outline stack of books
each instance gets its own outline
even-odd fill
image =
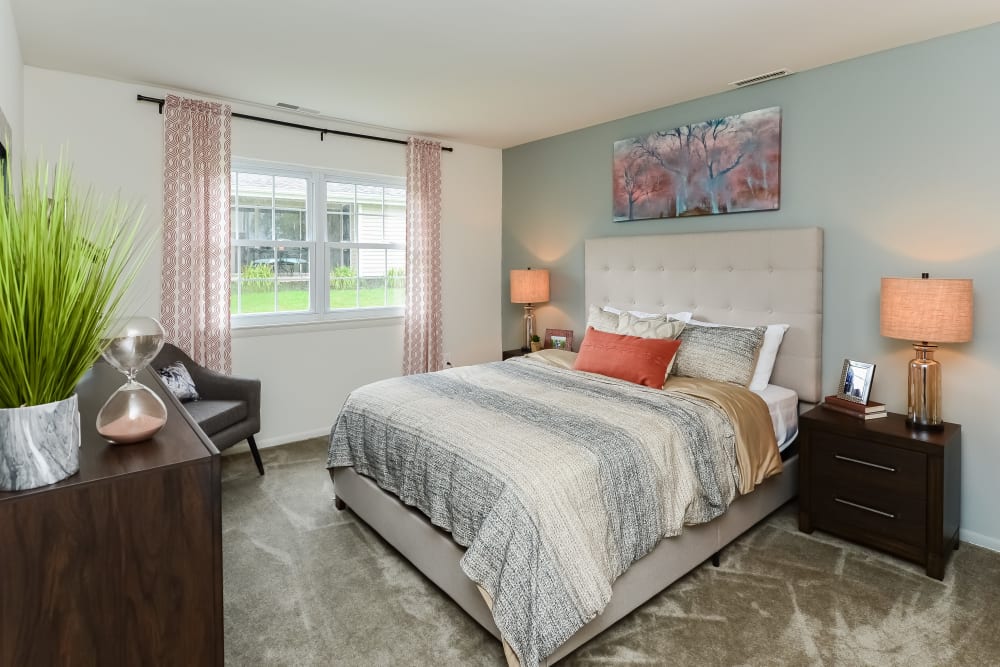
[[[886,417],[887,415],[885,404],[877,402],[870,401],[866,404],[857,403],[840,398],[835,395],[825,397],[823,404],[824,408],[844,414],[867,420]]]

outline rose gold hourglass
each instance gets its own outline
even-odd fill
[[[162,347],[164,332],[158,321],[148,317],[136,317],[116,322],[113,326],[111,337],[105,341],[107,345],[102,355],[107,362],[126,375],[127,381],[108,400],[97,415],[97,429],[100,435],[114,444],[129,444],[149,439],[165,425],[167,414],[165,406],[161,399],[147,387],[136,381],[135,376],[153,360]]]

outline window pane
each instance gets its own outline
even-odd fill
[[[238,197],[238,203],[242,206],[273,208],[273,200],[274,178],[268,175],[240,172],[237,177]]]
[[[405,243],[405,218],[401,217],[386,217],[384,223],[384,241],[391,243]]]
[[[330,265],[330,285],[329,308],[334,309],[354,308],[358,307],[358,281],[354,251],[350,249],[329,248]]]
[[[406,208],[405,190],[396,188],[385,188],[385,241],[401,243],[405,242],[405,218]]]
[[[307,216],[305,210],[275,209],[275,230],[277,238],[276,240],[303,241],[307,240]]]
[[[268,208],[247,207],[240,205],[235,223],[236,231],[236,238],[244,240],[273,240],[272,218],[272,210]]]
[[[255,247],[239,247],[238,259],[239,273],[240,313],[262,313],[275,312],[275,300],[276,278],[274,270],[275,258],[275,251],[274,247],[257,246]]]
[[[278,304],[277,310],[281,312],[310,311],[310,273],[309,250],[305,248],[283,248],[279,247],[277,251],[277,273],[276,277],[278,289],[277,300]]]
[[[278,208],[284,208],[306,210],[306,206],[308,191],[308,183],[306,179],[281,176],[274,176],[274,188],[275,206]]]
[[[343,212],[338,212],[332,209],[328,209],[327,220],[327,240],[337,242],[354,240],[352,232],[352,218],[350,206],[343,206]]]
[[[361,214],[358,217],[358,241],[364,243],[383,242],[383,223],[381,215],[375,216]]]
[[[359,261],[359,306],[364,307],[386,306],[385,290],[386,264],[386,249],[358,249]]]
[[[327,210],[328,214],[327,231],[327,241],[351,241],[357,235],[353,233],[354,222],[353,215],[355,208],[355,186],[351,184],[327,182]]]
[[[231,314],[239,314],[240,290],[240,282],[239,278],[240,272],[240,267],[239,254],[240,248],[231,246],[230,268],[231,306],[230,310]]]
[[[381,216],[383,209],[382,203],[383,195],[383,188],[378,186],[370,186],[358,185],[356,189],[357,193],[357,202],[360,214],[364,214],[377,215]]]
[[[391,249],[387,251],[387,305],[397,306],[401,306],[405,304],[405,251]]]

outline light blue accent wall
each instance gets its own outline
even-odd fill
[[[766,83],[672,106],[508,149],[503,152],[503,340],[505,349],[519,346],[521,306],[508,304],[507,270],[526,267],[551,269],[551,301],[537,308],[539,327],[572,328],[579,339],[584,332],[583,241],[592,237],[818,225],[825,230],[825,254],[823,383],[833,393],[845,357],[877,363],[872,399],[886,402],[891,410],[906,412],[906,366],[913,353],[908,343],[879,336],[879,283],[882,276],[968,277],[975,280],[975,323],[972,343],[942,346],[937,356],[943,365],[944,418],[963,425],[962,538],[1000,550],[1000,420],[1000,348],[1000,23],[981,28],[840,63]],[[612,223],[611,156],[614,141],[712,118],[778,105],[782,108],[781,210],[683,219]],[[661,86],[669,86],[671,63],[664,63]]]

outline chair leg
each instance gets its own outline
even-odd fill
[[[247,437],[247,441],[253,458],[260,475],[263,476],[265,473],[258,449],[253,436],[253,435]]]

